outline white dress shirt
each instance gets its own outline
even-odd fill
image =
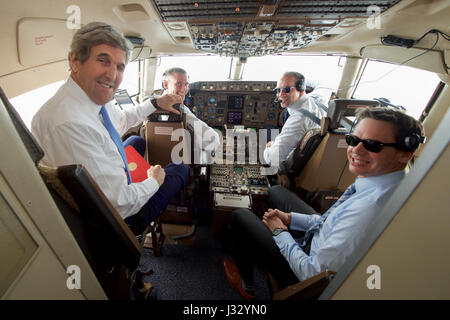
[[[32,132],[45,152],[43,163],[53,167],[74,164],[80,164],[85,167],[109,200],[113,206],[124,219],[137,213],[159,188],[158,182],[153,178],[149,178],[141,182],[128,185],[124,163],[120,154],[104,125],[100,112],[101,106],[94,103],[70,76],[65,84],[60,88],[54,96],[43,105],[33,118],[31,126]],[[124,134],[128,129],[139,124],[150,114],[156,110],[149,101],[143,104],[121,110],[110,102],[105,105],[112,122],[120,135]]]
[[[195,147],[199,148],[199,150],[214,151],[219,147],[221,143],[219,134],[214,129],[210,127],[204,122],[196,117],[195,115],[187,106],[183,105],[184,109],[184,113],[186,114],[186,123],[190,125],[194,130],[194,135],[198,135],[196,140],[194,136],[191,139],[192,143],[196,143]],[[201,132],[195,132],[200,128]]]
[[[299,99],[289,106],[287,108],[290,116],[284,124],[280,133],[275,139],[273,144],[265,149],[263,154],[265,162],[270,165],[279,167],[282,161],[286,160],[290,152],[292,152],[296,147],[306,133],[308,131],[319,125],[301,113],[298,109],[302,108],[310,112],[315,115],[320,119],[326,115],[326,113],[317,103],[317,99],[326,106],[328,105],[328,101],[332,92],[331,88],[326,88],[322,87],[316,89],[309,94],[302,95]]]

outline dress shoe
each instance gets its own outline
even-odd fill
[[[240,275],[239,271],[237,267],[230,259],[226,258],[223,261],[223,267],[225,275],[229,284],[237,290],[244,300],[252,300],[256,299],[256,294],[252,295],[245,291],[242,287],[242,279]]]

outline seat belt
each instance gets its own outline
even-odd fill
[[[328,107],[327,107],[321,102],[317,99],[315,98],[313,98],[317,105],[326,112],[328,112]]]
[[[314,122],[320,126],[321,125],[320,120],[318,117],[309,111],[302,108],[300,108],[299,111],[304,115],[309,118]],[[313,97],[311,97],[318,106],[327,113],[328,112],[328,108],[321,102],[317,99]]]
[[[320,119],[309,111],[302,108],[300,108],[299,111],[305,116],[309,118],[314,122],[320,126]]]

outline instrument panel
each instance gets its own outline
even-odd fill
[[[266,176],[262,176],[260,173],[260,165],[238,165],[214,164],[211,165],[210,178],[210,192],[243,194],[261,195],[267,195],[269,186]]]
[[[273,91],[276,86],[276,82],[245,82],[230,81],[228,82],[197,82],[190,85],[190,96],[186,98],[185,104],[190,108],[197,117],[209,125],[217,127],[226,124],[228,127],[236,125],[242,125],[246,127],[262,128],[269,125],[277,127],[279,115],[281,108],[275,101],[276,96]]]

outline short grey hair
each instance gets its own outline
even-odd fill
[[[167,76],[170,75],[174,75],[172,74],[178,73],[187,75],[187,71],[182,68],[178,67],[173,67],[171,68],[166,70],[163,74],[163,81],[165,81]]]
[[[89,58],[92,46],[104,44],[123,50],[126,54],[126,64],[128,63],[130,58],[133,47],[130,41],[124,37],[123,33],[117,28],[108,24],[100,22],[91,22],[78,30],[73,37],[69,52],[74,52],[77,59],[82,63],[83,63]],[[70,60],[70,54],[69,56],[69,62]]]

